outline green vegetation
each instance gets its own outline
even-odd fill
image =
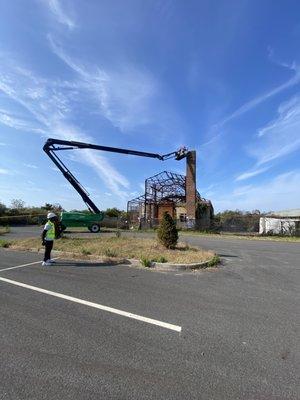
[[[174,249],[168,249],[159,243],[154,239],[149,239],[139,238],[138,240],[134,237],[125,237],[123,236],[119,238],[115,237],[79,238],[65,238],[55,241],[54,250],[58,250],[65,254],[66,257],[87,257],[91,256],[105,258],[111,258],[121,261],[125,259],[131,258],[139,260],[147,259],[151,262],[190,263],[198,263],[205,262],[211,259],[215,254],[212,252],[193,247],[188,248],[183,244],[179,243]],[[11,248],[18,250],[37,250],[41,247],[39,238],[30,238],[22,240],[15,240],[11,242]]]
[[[8,226],[1,227],[0,225],[0,235],[3,235],[10,232],[10,227]]]
[[[91,252],[89,250],[83,249],[82,248],[81,253],[86,256],[91,255]]]
[[[207,267],[213,267],[219,264],[220,260],[220,257],[218,255],[215,255],[212,257],[213,258],[209,260],[207,264]]]
[[[110,248],[106,248],[104,252],[105,256],[110,257],[117,257],[117,252],[113,250],[110,249]]]
[[[11,242],[4,240],[0,239],[0,248],[9,248],[11,244]]]
[[[178,231],[176,227],[176,224],[170,215],[166,212],[163,215],[163,217],[157,232],[157,236],[159,241],[165,248],[170,249],[174,249],[178,241]]]
[[[142,265],[147,268],[151,268],[152,264],[152,262],[148,257],[142,256],[140,262],[141,260]]]

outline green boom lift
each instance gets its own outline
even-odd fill
[[[57,155],[58,150],[59,151],[78,149],[90,149],[138,156],[145,157],[155,158],[163,161],[172,158],[179,160],[187,156],[187,150],[184,146],[177,151],[163,155],[126,149],[110,147],[74,141],[71,141],[49,138],[44,145],[43,149],[64,176],[79,194],[89,209],[90,213],[68,212],[61,212],[61,228],[64,230],[69,227],[79,227],[86,226],[91,232],[96,233],[100,231],[100,223],[103,219],[104,215],[90,198],[89,195],[85,189]]]

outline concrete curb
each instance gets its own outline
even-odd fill
[[[212,258],[204,262],[196,263],[179,264],[175,263],[167,263],[151,262],[151,267],[150,265],[149,269],[152,269],[160,271],[181,271],[186,270],[203,269],[208,268],[209,264],[213,259],[213,256]],[[141,267],[145,268],[141,261],[139,260],[129,259],[131,260],[128,260],[131,264],[132,265],[136,267]]]
[[[152,261],[149,267],[145,267],[140,260],[136,259],[114,259],[107,257],[102,257],[98,256],[88,255],[84,258],[80,258],[81,254],[78,254],[78,258],[72,258],[79,261],[96,262],[102,262],[108,265],[114,265],[123,264],[130,265],[134,267],[160,271],[178,271],[199,269],[203,269],[208,268],[209,264],[215,256],[204,262],[179,264],[177,263],[161,263]],[[52,254],[56,256],[64,255],[69,256],[67,255],[74,256],[74,253],[69,252],[65,252],[57,250],[53,250]],[[32,252],[43,253],[45,249],[37,248],[33,248],[26,250]],[[212,266],[216,268],[216,265]]]

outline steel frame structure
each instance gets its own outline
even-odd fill
[[[81,197],[87,206],[90,212],[98,214],[102,212],[91,199],[88,192],[86,190],[72,173],[58,156],[56,153],[60,151],[79,149],[86,149],[110,152],[128,155],[133,155],[143,157],[154,158],[163,161],[170,159],[174,159],[178,161],[186,157],[188,151],[186,147],[182,147],[178,150],[173,152],[161,155],[156,153],[145,152],[129,149],[118,148],[92,144],[81,142],[64,140],[52,138],[49,138],[44,145],[43,149],[48,156]]]
[[[137,220],[138,216],[142,216],[145,221],[157,218],[157,208],[159,204],[172,203],[176,205],[183,204],[186,202],[186,177],[183,175],[167,171],[163,171],[145,180],[145,193],[127,202],[127,212],[130,220]],[[196,202],[200,202],[211,203],[200,196],[200,194],[197,190],[196,195]]]

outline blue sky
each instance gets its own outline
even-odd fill
[[[216,210],[233,209],[268,211],[300,207],[300,4],[296,1],[219,1],[133,0],[120,1],[88,0],[16,0],[0,2],[0,201],[9,205],[11,199],[21,198],[28,204],[61,203],[66,209],[85,208],[81,199],[41,150],[47,137],[54,137],[167,154],[183,145],[197,150],[197,186],[202,196],[212,200]],[[64,159],[72,171],[87,188],[99,208],[116,207],[125,209],[128,200],[142,193],[144,179],[163,170],[185,173],[185,161],[160,161],[106,153],[74,151],[64,155]]]

